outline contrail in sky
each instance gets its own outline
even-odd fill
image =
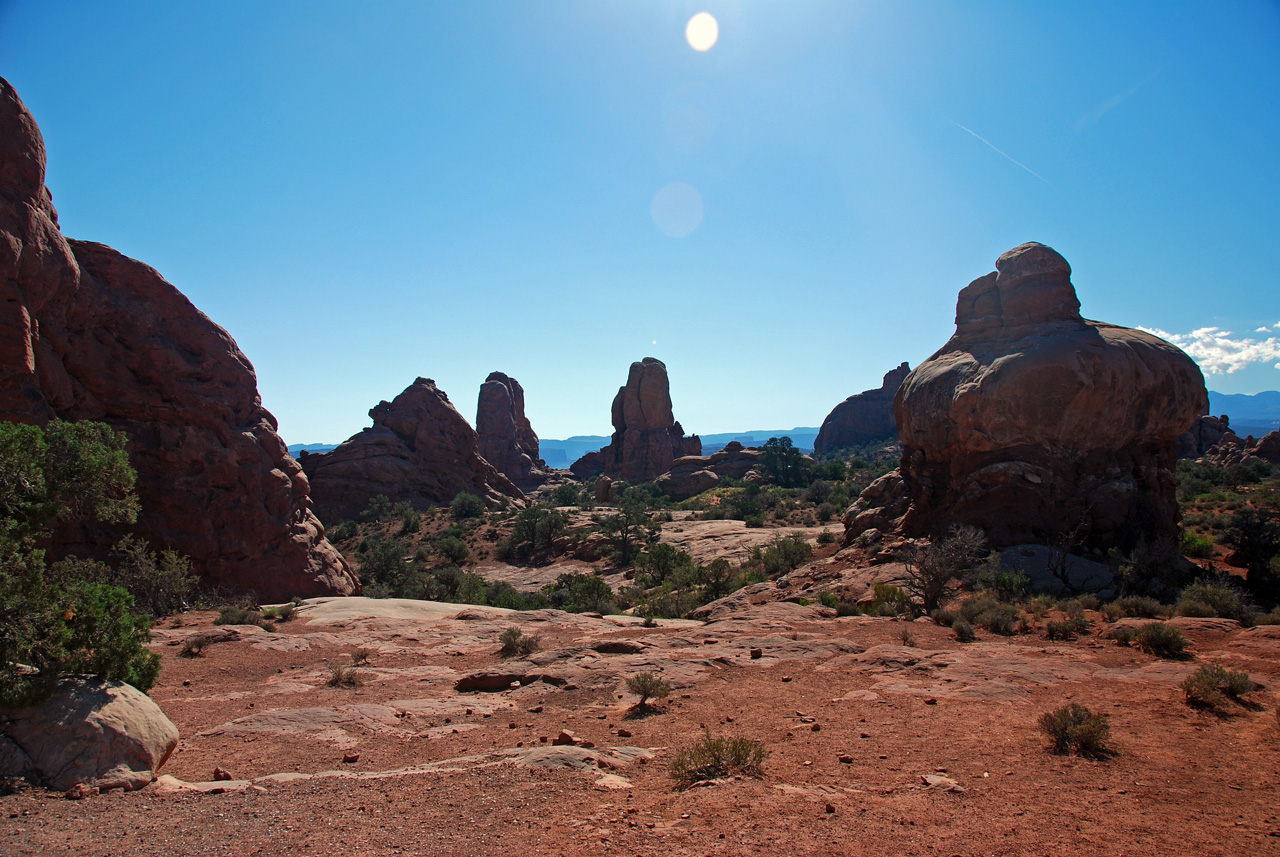
[[[1008,160],[1034,176],[1049,185],[1047,180],[1041,175],[1015,159],[969,128],[959,123],[952,121],[952,124],[970,134]]]

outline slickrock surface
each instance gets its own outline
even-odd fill
[[[895,395],[910,371],[908,363],[904,362],[884,375],[881,388],[867,391],[850,397],[835,407],[825,419],[815,440],[814,453],[819,455],[829,451],[855,446],[897,431],[893,408]]]
[[[481,386],[478,399],[476,426],[479,453],[501,473],[505,475],[523,491],[528,492],[545,482],[549,474],[544,462],[539,457],[539,440],[525,414],[524,391],[518,381],[500,372],[492,372]]]
[[[255,627],[210,628],[211,614],[190,614],[156,636],[166,664],[153,696],[182,731],[180,744],[153,786],[72,801],[30,790],[0,797],[0,854],[117,853],[178,857],[216,853],[503,855],[907,854],[1096,855],[1127,853],[1265,854],[1280,834],[1275,699],[1280,635],[1214,620],[1183,620],[1194,658],[1164,662],[1091,633],[1072,643],[1048,643],[1042,632],[1005,639],[980,632],[978,642],[962,646],[940,625],[865,617],[833,618],[825,608],[777,601],[706,624],[664,621],[645,629],[635,619],[358,599],[322,599],[306,605],[274,634]],[[761,780],[738,779],[676,792],[665,768],[705,730],[763,740],[770,751]],[[1072,700],[1110,716],[1115,754],[1101,761],[1051,755],[1035,726],[1037,716]],[[1183,704],[1177,682],[1210,660],[1249,672],[1262,687],[1220,718]],[[653,715],[636,716],[622,679],[644,670],[660,672],[675,688]],[[511,625],[542,636],[541,650],[527,658],[501,658],[497,637]],[[347,664],[358,647],[370,652],[360,687],[328,687],[329,664]],[[228,634],[201,658],[179,658],[179,640],[217,630]]]
[[[974,281],[959,293],[956,335],[904,380],[893,405],[904,452],[898,473],[877,484],[846,513],[846,543],[870,527],[916,536],[943,532],[955,524],[973,524],[984,530],[993,546],[1053,542],[1073,530],[1088,548],[1130,547],[1140,539],[1162,539],[1176,534],[1175,443],[1206,409],[1207,395],[1199,367],[1178,348],[1145,332],[1082,319],[1066,259],[1048,247],[1030,242],[1001,255],[996,271]]]
[[[615,429],[609,445],[578,460],[569,468],[580,478],[595,477],[601,473],[633,484],[654,479],[668,470],[676,459],[688,455],[701,455],[701,442],[697,435],[685,438],[683,429],[673,416],[667,369],[663,362],[650,356],[631,364],[626,385],[620,388],[612,404],[612,423]]]
[[[158,548],[172,548],[191,557],[194,570],[210,584],[251,589],[267,599],[354,592],[358,584],[340,554],[324,539],[322,527],[310,510],[308,481],[278,435],[275,418],[262,406],[251,364],[228,333],[205,316],[155,270],[100,244],[63,238],[45,181],[45,150],[37,125],[8,82],[0,80],[0,357],[0,419],[42,424],[52,419],[102,421],[125,433],[143,510],[135,531]],[[54,552],[104,553],[120,536],[112,527],[61,533]]]
[[[477,434],[431,379],[419,378],[391,402],[383,401],[369,411],[374,424],[327,453],[305,455],[301,458],[312,485],[312,497],[318,514],[326,521],[356,518],[374,496],[385,495],[395,502],[406,502],[417,508],[449,503],[459,492],[473,493],[492,506],[505,497],[523,501],[522,491],[479,454]]]

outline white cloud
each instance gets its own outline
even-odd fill
[[[1255,332],[1262,333],[1266,333],[1270,332],[1270,328],[1266,326],[1258,327]]]
[[[1199,364],[1204,371],[1211,374],[1228,374],[1233,373],[1251,364],[1275,361],[1280,361],[1280,339],[1273,336],[1265,339],[1254,339],[1234,336],[1232,332],[1215,327],[1200,328],[1187,334],[1173,334],[1158,329],[1140,328],[1180,347]],[[1259,328],[1257,332],[1268,332],[1266,327]],[[1276,362],[1275,367],[1280,370],[1280,362]]]

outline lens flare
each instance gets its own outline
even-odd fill
[[[716,43],[718,39],[718,24],[715,18],[707,12],[700,12],[691,18],[686,27],[686,38],[690,46],[696,51],[705,52],[711,49]]]
[[[650,208],[653,221],[662,233],[673,238],[683,238],[695,231],[702,222],[704,210],[701,196],[696,189],[683,182],[673,182],[660,189],[652,199]]]

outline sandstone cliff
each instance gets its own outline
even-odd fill
[[[374,424],[327,453],[306,455],[301,459],[311,482],[312,497],[317,512],[326,522],[356,518],[379,493],[396,502],[406,502],[418,509],[450,502],[460,491],[475,494],[492,507],[507,498],[523,501],[524,493],[479,454],[477,434],[432,380],[420,377],[391,402],[383,401],[369,411]]]
[[[899,469],[873,484],[845,515],[846,543],[871,526],[913,536],[938,533],[955,524],[973,524],[984,530],[995,547],[1024,543],[1054,543],[1073,531],[1082,545],[1103,548],[1174,536],[1177,524],[1175,442],[1207,408],[1207,394],[1199,367],[1177,347],[1147,333],[1081,318],[1068,262],[1049,247],[1031,242],[1001,256],[994,271],[959,292],[955,336],[904,380],[895,400],[895,413],[904,450]]]
[[[686,438],[680,424],[674,420],[666,365],[659,360],[648,357],[631,365],[627,382],[618,392],[612,404],[612,422],[615,428],[610,444],[596,453],[590,453],[573,464],[570,469],[581,478],[591,478],[601,473],[631,483],[649,481],[666,472],[678,457],[701,454],[701,442],[697,435]]]
[[[546,481],[549,474],[544,462],[539,457],[539,440],[525,414],[524,391],[518,381],[500,372],[492,372],[481,386],[478,399],[476,426],[479,453],[501,473],[506,476],[523,491],[531,491]]]
[[[867,391],[850,397],[835,407],[822,424],[814,446],[814,454],[819,455],[829,451],[851,447],[891,434],[896,435],[897,427],[894,417],[893,406],[894,397],[910,370],[908,363],[904,362],[883,376],[882,388]]]
[[[227,332],[206,317],[156,271],[101,244],[64,239],[44,180],[45,150],[37,125],[9,83],[0,80],[0,379],[0,420],[40,423],[53,419],[103,421],[126,434],[142,509],[135,531],[158,548],[171,548],[192,557],[194,569],[206,583],[254,590],[264,600],[353,593],[359,586],[340,554],[324,539],[323,529],[309,508],[307,479],[277,434],[275,418],[262,407],[252,366]],[[109,528],[61,533],[53,552],[104,553],[121,533]]]

